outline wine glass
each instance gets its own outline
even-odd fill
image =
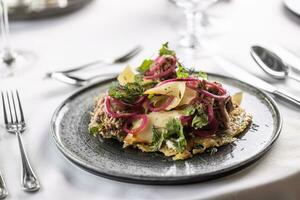
[[[12,48],[11,47],[9,39],[10,34],[9,29],[8,13],[7,4],[6,0],[0,0],[0,16],[1,14],[0,23],[1,27],[2,45],[2,49],[0,52],[0,78],[3,78],[15,75],[27,71],[28,68],[33,66],[36,57],[33,53],[21,50],[17,50]]]
[[[214,51],[214,45],[210,44],[198,36],[199,30],[204,29],[205,22],[206,18],[205,12],[207,8],[219,0],[171,0],[178,7],[182,9],[186,19],[186,29],[178,41],[179,48],[184,48],[188,51],[192,51],[196,56],[205,57],[211,55]],[[199,23],[200,27],[196,27]],[[201,30],[200,33],[201,36]]]

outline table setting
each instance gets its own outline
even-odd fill
[[[0,199],[123,199],[229,199],[300,199],[298,187],[300,180],[299,120],[300,116],[300,48],[297,42],[300,32],[299,4],[296,0],[257,1],[221,0],[87,1],[36,1],[14,1],[0,0],[1,17],[0,110]]]

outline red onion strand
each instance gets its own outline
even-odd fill
[[[135,134],[139,133],[145,129],[147,125],[149,120],[147,116],[148,115],[142,114],[140,115],[136,115],[132,116],[130,120],[125,123],[123,129],[126,133],[131,134]],[[134,121],[137,120],[142,120],[141,125],[134,129],[129,129],[129,125],[132,124],[133,120]]]
[[[111,100],[109,96],[106,96],[105,99],[105,110],[107,114],[111,117],[116,118],[129,117],[134,115],[137,113],[120,113],[114,112],[111,106]]]
[[[150,101],[149,102],[148,106],[150,111],[154,112],[158,112],[163,110],[170,105],[171,101],[172,102],[174,98],[173,96],[168,96],[168,97],[164,103],[160,106],[158,107],[154,107],[153,103]]]

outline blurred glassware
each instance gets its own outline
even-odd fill
[[[1,17],[0,21],[1,27],[2,45],[2,49],[0,53],[1,60],[0,61],[0,77],[6,77],[15,75],[17,73],[22,72],[26,70],[30,67],[32,67],[36,57],[33,53],[21,50],[16,50],[12,48],[11,47],[9,39],[10,34],[9,31],[9,23],[8,18],[7,3],[6,5],[7,0],[0,0],[0,11]]]
[[[215,1],[215,3],[210,5],[204,12],[200,13],[197,14],[196,23],[196,27],[198,35],[201,35],[201,37],[205,37],[210,38],[224,34],[229,29],[230,25],[223,15],[220,17],[218,13],[220,12],[215,12],[213,8],[216,3],[226,2],[230,2],[232,0],[217,0],[219,1]]]
[[[39,18],[44,17],[55,16],[67,13],[81,8],[91,2],[93,0],[11,0],[7,3],[10,19],[24,19]]]
[[[284,0],[284,3],[285,7],[293,13],[299,16],[300,16],[300,1],[298,0]]]
[[[172,2],[178,7],[182,9],[186,19],[186,29],[181,36],[178,42],[179,47],[187,49],[187,51],[193,51],[197,57],[206,57],[213,53],[215,48],[213,44],[208,44],[203,38],[199,37],[199,31],[201,34],[207,25],[208,21],[206,11],[209,7],[220,0],[169,0]]]
[[[172,0],[178,7],[183,9],[184,14],[186,18],[186,31],[185,33],[179,41],[179,44],[184,47],[195,48],[198,44],[198,40],[196,34],[196,20],[197,15],[199,16],[203,15],[204,11],[212,4],[216,2],[218,0]]]

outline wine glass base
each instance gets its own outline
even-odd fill
[[[5,61],[2,59],[0,61],[0,78],[3,78],[15,76],[26,73],[33,67],[36,61],[36,55],[31,52],[24,51],[20,50],[14,50],[12,53],[13,59],[9,61]],[[0,52],[0,58],[2,58],[3,58],[4,54],[4,52]]]

